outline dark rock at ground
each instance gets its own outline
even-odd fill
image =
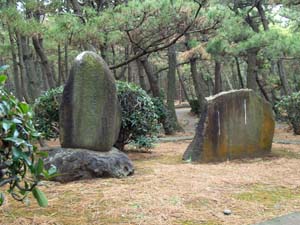
[[[275,121],[271,105],[253,91],[248,89],[244,89],[220,93],[207,99],[207,105],[205,110],[202,114],[196,130],[195,136],[192,142],[188,147],[182,159],[190,161],[209,162],[222,161],[240,158],[261,156],[271,152],[272,141],[274,133]]]
[[[81,148],[104,152],[109,151],[115,143],[119,134],[121,123],[121,109],[117,97],[116,87],[114,78],[106,63],[100,56],[93,52],[84,52],[77,56],[73,64],[68,80],[64,89],[60,109],[60,139],[62,147],[67,148]]]
[[[45,168],[48,169],[53,165],[57,168],[57,172],[58,176],[56,176],[51,180],[62,182],[68,182],[78,180],[95,178],[106,177],[110,177],[119,178],[131,175],[134,173],[134,168],[132,163],[127,155],[115,148],[113,148],[108,152],[99,152],[82,149],[56,148],[46,150],[49,152],[48,158],[44,159]]]

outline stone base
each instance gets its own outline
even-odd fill
[[[53,165],[56,166],[58,175],[50,180],[62,182],[68,182],[77,180],[97,178],[104,177],[113,177],[118,178],[128,176],[134,174],[134,168],[132,163],[127,155],[115,148],[113,148],[108,152],[98,152],[85,149],[56,148],[46,150],[49,152],[48,158],[44,159],[45,168],[48,169]]]

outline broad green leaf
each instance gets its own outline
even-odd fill
[[[16,159],[23,159],[29,167],[32,166],[32,163],[29,157],[20,149],[16,147],[12,147],[13,158],[14,157]]]
[[[0,84],[3,85],[7,79],[7,76],[5,75],[0,75]]]
[[[48,171],[49,175],[52,176],[57,173],[57,169],[55,165],[51,165],[51,167]]]
[[[22,112],[22,113],[27,114],[28,113],[30,109],[29,105],[23,102],[19,103],[19,106]]]
[[[5,133],[10,129],[13,124],[13,122],[8,120],[3,120],[2,125],[3,130],[4,128]]]
[[[32,192],[34,197],[37,201],[39,205],[39,206],[43,207],[47,207],[48,205],[48,201],[44,193],[36,187],[32,190]]]
[[[43,170],[44,164],[42,159],[39,159],[36,165],[35,171],[35,175],[38,176],[43,172]]]
[[[10,137],[2,139],[6,141],[11,141],[12,142],[17,146],[21,145],[22,144],[27,144],[25,140],[19,138],[13,137]]]
[[[48,155],[48,152],[44,151],[40,151],[36,153],[38,156],[43,157],[48,157],[49,153]]]
[[[12,121],[14,123],[18,124],[22,124],[22,121],[21,120],[17,118],[13,118]]]
[[[57,170],[56,166],[52,165],[50,166],[52,167],[48,170],[43,170],[43,174],[45,179],[48,180],[54,177],[59,176],[58,172],[57,174]]]

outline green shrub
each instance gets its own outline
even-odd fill
[[[280,114],[280,117],[287,120],[292,126],[295,134],[300,135],[300,92],[295,92],[288,96],[283,96],[279,102],[280,103],[277,103],[275,107]]]
[[[35,115],[34,117],[34,121],[36,128],[39,132],[41,132],[43,138],[47,140],[49,140],[52,138],[57,138],[59,135],[59,110],[60,102],[63,90],[63,86],[60,86],[60,87],[52,89],[49,90],[44,93],[38,98],[36,100],[34,104],[34,111]]]
[[[154,142],[159,129],[158,122],[158,116],[156,113],[156,108],[151,99],[144,90],[134,84],[118,81],[117,84],[118,98],[121,106],[122,116],[122,123],[120,132],[116,147],[122,150],[126,144],[130,143],[139,147],[150,148]],[[57,138],[59,135],[59,103],[63,92],[63,88],[59,87],[46,92],[41,96],[39,97],[34,106],[35,116],[38,131],[42,133],[45,138]]]
[[[174,133],[174,127],[171,125],[175,123],[171,120],[172,118],[171,114],[169,110],[163,101],[163,97],[158,98],[157,96],[156,98],[152,98],[152,100],[155,106],[155,111],[158,116],[158,120],[159,124],[162,124],[166,135],[170,135]]]
[[[196,101],[194,98],[192,101],[191,99],[189,103],[190,105],[192,114],[193,113],[199,115],[200,113],[200,107],[199,102],[196,98]]]
[[[161,98],[155,97],[157,98],[152,98],[152,101],[155,107],[155,113],[157,114],[158,118],[158,122],[161,123],[165,120],[167,119],[168,115],[168,111],[164,104],[163,99]]]
[[[152,101],[151,97],[142,89],[135,84],[118,81],[117,83],[118,97],[122,110],[122,121],[121,128],[118,140],[115,146],[122,150],[125,144],[131,143],[141,147],[147,148],[151,147],[154,141],[159,130],[158,120],[158,116],[156,113],[156,108]]]
[[[40,157],[39,160],[35,157],[44,155],[40,152],[38,152],[36,147],[31,143],[39,137],[39,133],[35,129],[32,120],[33,113],[30,107],[25,102],[20,102],[11,94],[5,91],[3,87],[6,77],[2,75],[0,78],[0,156],[0,187],[8,186],[7,191],[11,194],[14,199],[22,201],[31,191],[41,207],[47,205],[47,200],[42,192],[36,187],[41,176],[49,177],[48,171],[45,171],[43,165],[43,161]],[[4,201],[4,194],[0,192],[0,206]]]

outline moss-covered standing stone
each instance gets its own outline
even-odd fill
[[[239,158],[259,156],[270,152],[271,149],[275,123],[271,105],[252,91],[248,89],[223,92],[217,95],[208,98],[207,112],[203,114],[198,127],[195,138],[188,148],[183,157],[184,160],[207,162],[221,161]]]
[[[101,57],[95,53],[91,52],[84,52],[77,56],[72,66],[69,78],[64,89],[60,111],[60,139],[62,147],[69,148],[81,148],[105,152],[110,151],[113,145],[117,140],[120,128],[121,120],[120,107],[118,102],[114,77],[113,76],[107,65]]]

